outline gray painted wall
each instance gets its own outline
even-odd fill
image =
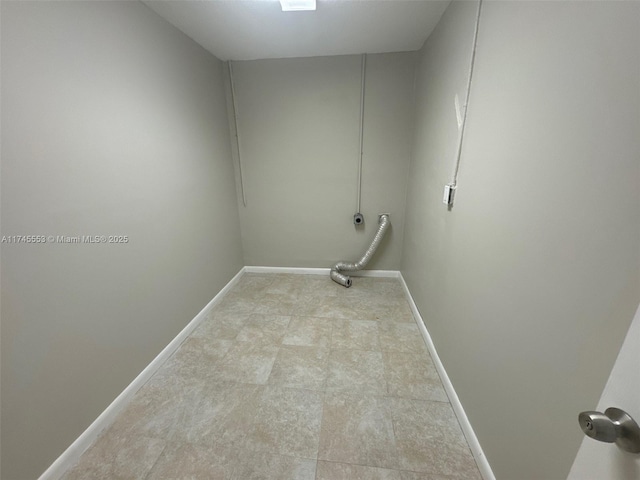
[[[398,270],[400,265],[407,175],[410,156],[412,128],[414,53],[368,55],[367,61],[362,188],[362,212],[365,216],[365,226],[356,228],[351,220],[356,211],[361,79],[361,56],[346,56],[237,62],[233,64],[236,88],[242,163],[247,206],[240,208],[245,265],[315,267],[329,267],[337,260],[358,260],[372,239],[377,227],[378,213],[391,213],[392,228],[368,268]]]
[[[582,438],[577,422],[577,412],[595,406],[640,299],[640,56],[640,4],[636,2],[486,2],[483,7],[467,128],[455,206],[450,213],[441,202],[442,190],[452,173],[457,131],[453,95],[464,93],[476,8],[476,3],[453,2],[422,50],[417,79],[416,133],[410,174],[402,270],[444,364],[498,479],[565,479]]]
[[[221,63],[140,3],[136,2],[2,2],[2,235],[129,235],[127,245],[2,244],[2,479],[35,479],[104,409],[242,267],[239,226],[230,149]]]

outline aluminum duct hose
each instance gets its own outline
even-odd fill
[[[376,251],[385,234],[386,231],[390,225],[390,220],[388,214],[384,214],[379,216],[379,226],[375,236],[371,244],[359,261],[355,263],[341,262],[336,263],[331,269],[330,276],[332,280],[348,288],[351,286],[352,282],[351,278],[340,272],[353,272],[361,270],[366,266]]]

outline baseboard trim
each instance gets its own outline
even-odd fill
[[[364,270],[356,272],[351,273],[348,275],[355,277],[363,277],[384,278],[398,278],[400,274],[400,271],[386,270]]]
[[[37,480],[57,480],[78,461],[80,457],[95,441],[103,430],[109,427],[116,417],[126,406],[135,394],[157,371],[202,321],[206,315],[237,282],[245,271],[244,266],[183,329],[151,362],[111,403],[91,424],[51,465]]]
[[[399,273],[398,277],[401,283],[413,314],[442,382],[451,404],[482,476],[484,480],[496,480],[494,474],[462,405],[450,379],[438,354],[432,339],[428,332],[408,287],[401,273]]]
[[[313,268],[291,267],[254,266],[245,266],[243,270],[247,273],[272,274],[294,274],[317,275],[328,275],[331,269],[327,268]]]
[[[330,268],[315,268],[293,267],[282,267],[260,266],[247,266],[243,269],[247,273],[257,273],[294,274],[319,275],[329,275],[330,271]],[[398,278],[400,272],[391,270],[361,270],[361,271],[350,273],[350,276],[359,277],[394,278]]]

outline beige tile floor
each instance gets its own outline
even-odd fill
[[[397,279],[356,278],[350,290],[339,286],[326,277],[305,275],[245,274],[152,379],[136,393],[133,400],[64,477],[68,480],[78,479],[349,480],[481,480],[480,475]]]

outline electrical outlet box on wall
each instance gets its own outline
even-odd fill
[[[444,204],[449,206],[453,205],[453,202],[455,190],[456,187],[452,184],[447,184],[444,188],[443,196],[443,200],[442,200]]]

